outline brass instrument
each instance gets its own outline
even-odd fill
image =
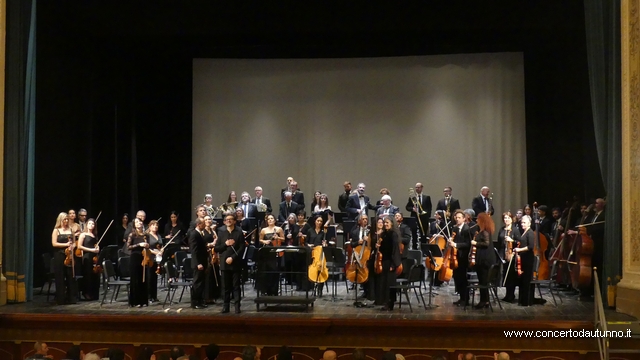
[[[257,205],[258,212],[267,212],[267,205],[264,203],[262,202],[258,204]]]
[[[445,200],[447,204],[446,206],[445,219],[445,220],[450,218],[451,197],[451,195],[447,195],[446,197],[445,195]]]
[[[490,214],[493,207],[493,194],[492,192],[488,198],[488,205],[489,205],[487,209],[486,210],[487,213]]]
[[[422,216],[427,214],[423,209],[421,205],[417,200],[417,197],[415,193],[414,188],[409,188],[409,196],[415,208],[419,210],[420,212],[417,217],[420,228],[421,234],[424,236],[426,236],[423,225],[421,219]],[[420,239],[417,240],[420,241]]]

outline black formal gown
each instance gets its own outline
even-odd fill
[[[278,274],[280,259],[275,252],[270,252],[268,257],[260,257],[260,263],[257,263],[259,276],[256,286],[259,292],[269,296],[277,296],[278,292],[279,274]],[[276,232],[265,233],[264,240],[272,240]],[[267,245],[263,245],[264,248],[273,247],[272,243]]]
[[[477,249],[476,254],[476,264],[475,268],[478,278],[479,284],[486,286],[489,282],[489,270],[491,266],[495,264],[495,252],[490,232],[482,231],[476,234],[475,239],[477,243],[476,246]],[[489,302],[489,293],[488,289],[480,289],[480,304]]]
[[[505,301],[513,301],[515,298],[515,289],[519,281],[517,273],[517,264],[516,257],[508,258],[506,252],[507,243],[505,238],[508,234],[514,241],[511,246],[515,248],[520,240],[520,234],[519,230],[515,225],[512,225],[510,230],[506,230],[504,226],[499,230],[497,246],[498,246],[500,255],[505,261],[503,265],[503,278],[502,283],[504,284],[506,292]]]
[[[375,300],[375,305],[384,305],[392,309],[395,301],[396,295],[395,289],[390,289],[390,287],[396,284],[396,275],[395,270],[401,263],[401,256],[399,246],[399,235],[397,231],[383,231],[381,236],[382,240],[378,250],[382,256],[382,272],[376,275],[375,271],[368,276],[374,276],[376,289]]]
[[[95,300],[99,298],[100,274],[94,273],[93,268],[94,268],[93,257],[99,255],[91,252],[84,252],[82,259],[83,276],[84,288],[83,293],[86,298],[90,298],[91,300]],[[94,248],[97,242],[96,238],[86,233],[83,242],[83,246],[89,248]]]
[[[63,265],[66,257],[64,248],[55,248],[54,252],[53,269],[55,279],[56,291],[56,302],[58,305],[71,304],[77,303],[78,292],[78,288],[76,280],[73,275],[73,268]],[[58,229],[57,243],[68,243],[73,236],[73,234],[60,234]]]
[[[139,235],[134,231],[129,234],[127,246],[131,252],[130,259],[130,279],[129,302],[129,306],[144,306],[148,305],[148,288],[145,283],[148,279],[143,280],[143,276],[144,272],[142,264],[143,258],[142,252],[143,248],[139,245],[145,242],[146,235]]]
[[[535,257],[533,251],[535,238],[534,231],[528,228],[521,237],[519,248],[527,247],[529,251],[520,252],[522,273],[519,279],[519,305],[526,306],[532,305],[534,292],[534,287],[531,283],[533,276],[533,269]]]
[[[146,279],[145,283],[147,284],[148,294],[149,300],[157,302],[158,300],[157,294],[158,282],[158,276],[156,272],[158,266],[154,256],[153,266],[146,267]],[[148,234],[148,238],[150,246],[149,249],[157,249],[161,248],[163,243],[162,239],[159,234],[156,238],[152,234]]]

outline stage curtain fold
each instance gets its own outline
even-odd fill
[[[605,186],[607,198],[604,253],[603,255],[604,263],[603,269],[599,269],[603,298],[606,299],[606,283],[602,279],[613,278],[621,273],[622,261],[621,186],[622,182],[621,135],[621,87],[620,78],[621,74],[620,31],[620,0],[584,0],[585,24],[592,113],[596,144],[602,179]]]
[[[8,0],[7,5],[6,105],[4,161],[5,165],[3,234],[4,238],[5,273],[7,277],[7,297],[9,302],[24,302],[32,298],[33,269],[34,173],[36,74],[36,1]]]

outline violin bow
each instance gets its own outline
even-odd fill
[[[97,246],[98,246],[104,237],[107,232],[114,221],[115,220],[111,220],[111,221],[103,233],[103,234],[100,238],[96,245]]]

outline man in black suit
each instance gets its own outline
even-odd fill
[[[292,193],[286,190],[285,195],[285,200],[280,204],[279,209],[278,221],[282,223],[286,221],[290,213],[296,214],[299,208],[299,204],[292,200]]]
[[[375,205],[371,205],[369,197],[365,193],[366,185],[363,183],[358,183],[358,193],[350,196],[347,202],[346,209],[349,219],[352,220],[356,219],[362,212],[368,217],[367,211],[370,209],[375,210]]]
[[[193,282],[191,292],[191,307],[197,309],[202,309],[208,307],[204,302],[205,271],[207,267],[208,258],[207,249],[207,245],[204,240],[204,234],[205,222],[200,219],[195,219],[195,229],[189,233],[188,240],[191,256],[191,263],[193,271]]]
[[[263,214],[258,216],[264,219],[265,211],[260,211],[261,207],[260,204],[264,204],[266,207],[266,213],[272,213],[272,208],[270,199],[267,198],[263,196],[263,190],[260,186],[256,186],[254,190],[255,192],[255,197],[251,202],[256,205],[257,208],[259,213]]]
[[[460,205],[459,200],[452,197],[452,188],[448,186],[445,187],[443,192],[444,194],[444,198],[440,199],[437,204],[436,211],[442,210],[445,216],[445,221],[451,221],[451,214],[455,213],[456,210],[461,209]]]
[[[547,217],[548,211],[548,207],[545,205],[541,205],[538,209],[539,219],[538,224],[539,222],[539,227],[536,225],[533,230],[537,227],[540,233],[544,234],[547,237],[548,241],[552,240],[552,232],[553,224],[554,220],[548,216]]]
[[[472,209],[474,210],[476,218],[480,213],[486,212],[490,215],[494,215],[494,209],[492,204],[492,200],[490,198],[490,188],[484,185],[481,189],[481,194],[477,197],[472,200]]]
[[[417,219],[417,227],[416,232],[412,234],[416,240],[422,242],[426,241],[426,237],[429,225],[429,218],[431,215],[432,207],[432,203],[429,195],[423,194],[423,184],[419,183],[415,183],[415,196],[410,196],[406,205],[405,209],[410,212],[410,216]],[[422,211],[424,212],[418,220],[418,214],[422,213]],[[413,205],[415,201],[418,206]]]
[[[401,243],[405,246],[401,254],[401,258],[403,259],[407,258],[408,251],[409,251],[412,238],[411,230],[409,226],[403,223],[403,216],[401,212],[397,212],[394,216],[397,223],[398,223],[398,228],[400,233],[400,237]]]
[[[376,217],[392,216],[400,212],[398,207],[391,204],[391,197],[388,195],[384,195],[381,199],[381,206],[377,209],[376,213]]]
[[[245,217],[254,218],[257,216],[257,208],[255,204],[251,201],[251,198],[248,192],[242,192],[241,197],[241,201],[237,206],[237,208],[242,208],[245,215]]]
[[[240,303],[241,299],[240,282],[242,267],[242,259],[245,245],[242,232],[236,225],[236,218],[234,214],[229,214],[224,217],[225,230],[218,233],[218,240],[214,250],[219,254],[223,283],[224,292],[222,313],[228,313],[230,309],[231,294],[233,294],[235,309],[236,314],[240,313]]]
[[[291,184],[292,201],[298,204],[298,208],[296,212],[301,210],[305,210],[305,203],[304,196],[303,192],[298,189],[298,185],[296,181],[293,181]]]
[[[454,214],[454,218],[456,222],[452,229],[452,234],[456,234],[454,240],[449,240],[449,245],[450,245],[458,249],[457,253],[458,267],[452,271],[455,284],[455,290],[460,295],[460,299],[454,303],[454,305],[463,306],[468,303],[469,297],[469,291],[467,288],[467,280],[468,256],[472,238],[469,227],[465,221],[465,215],[462,210],[457,210]]]
[[[352,186],[350,182],[349,181],[345,181],[343,185],[344,187],[344,191],[339,197],[338,202],[338,206],[341,212],[346,212],[346,207],[349,197],[351,194]]]

